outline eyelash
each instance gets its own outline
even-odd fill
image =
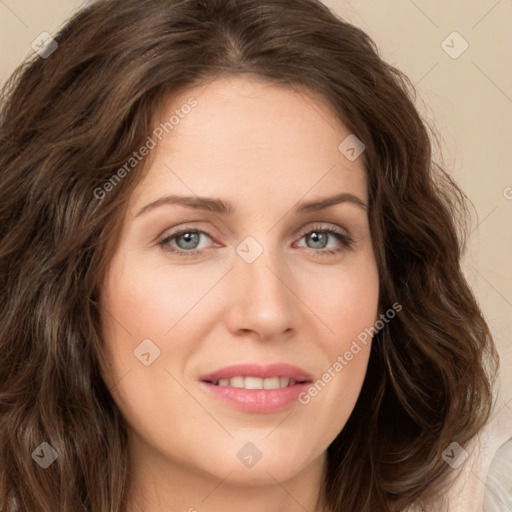
[[[314,257],[330,257],[335,256],[345,249],[352,248],[354,241],[351,235],[346,232],[330,227],[324,227],[316,225],[306,230],[302,230],[300,234],[300,239],[309,234],[316,232],[327,233],[335,237],[342,244],[343,248],[331,249],[323,249],[317,250],[311,249]],[[171,248],[170,241],[186,233],[205,234],[211,239],[213,238],[206,232],[193,227],[185,227],[173,233],[172,233],[157,244],[165,251],[174,254],[180,257],[187,258],[195,257],[201,253],[202,249],[199,249],[187,251],[182,249]]]

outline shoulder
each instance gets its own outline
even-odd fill
[[[512,511],[512,430],[509,434],[511,437],[503,444],[497,450],[492,460],[487,477],[484,501],[484,512],[507,512]]]
[[[428,509],[428,512],[446,511],[455,512],[512,512],[512,409],[507,406],[503,406],[492,414],[490,419],[477,435],[463,446],[453,443],[448,446],[443,453],[443,459],[452,468],[442,483],[444,490],[433,507],[425,509],[420,505],[414,505],[405,512],[421,512]]]

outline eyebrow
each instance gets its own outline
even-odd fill
[[[220,214],[229,215],[235,212],[234,206],[230,203],[217,198],[190,196],[166,195],[146,205],[140,209],[136,215],[137,217],[148,211],[153,210],[164,205],[180,205],[199,210],[205,210]],[[293,212],[296,214],[303,214],[318,211],[340,203],[352,203],[367,211],[368,205],[355,195],[348,193],[341,193],[336,195],[316,200],[299,203]]]

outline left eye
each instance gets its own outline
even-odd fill
[[[308,246],[311,249],[315,249],[315,253],[335,254],[341,251],[345,248],[350,248],[353,243],[351,236],[346,232],[332,228],[315,228],[307,230],[301,234],[300,240],[306,238],[306,243],[312,242],[314,247]],[[195,255],[201,251],[204,247],[198,247],[202,235],[211,239],[210,235],[203,231],[195,229],[186,229],[173,233],[157,244],[167,251],[184,257]],[[327,247],[329,237],[335,238],[342,245],[337,247],[331,248]]]
[[[340,242],[346,247],[349,247],[351,244],[351,240],[348,234],[342,233],[337,231],[333,229],[327,229],[317,229],[311,230],[306,233],[301,237],[313,242],[313,244],[318,244],[322,247],[315,246],[309,248],[318,249],[327,249],[324,243],[328,243],[329,237],[332,237],[336,239]]]

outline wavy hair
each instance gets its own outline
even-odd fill
[[[0,136],[0,509],[4,512],[35,512],[60,511],[123,512],[127,502],[127,426],[102,377],[104,343],[100,331],[99,291],[119,235],[128,200],[148,162],[142,162],[100,200],[95,194],[149,137],[161,104],[179,91],[227,75],[254,76],[276,84],[317,94],[365,145],[364,162],[368,178],[371,232],[379,270],[381,310],[398,301],[404,310],[374,336],[367,374],[352,416],[328,449],[328,463],[319,500],[333,512],[399,511],[414,503],[428,503],[449,468],[440,455],[452,441],[465,445],[489,419],[498,358],[491,334],[459,265],[467,233],[467,198],[433,157],[434,134],[415,108],[415,89],[403,73],[382,60],[375,44],[363,31],[346,22],[315,0],[101,0],[78,12],[55,36],[58,48],[44,58],[35,54],[19,66],[2,90]],[[58,453],[57,461],[44,471],[33,460],[34,450],[45,441]]]

